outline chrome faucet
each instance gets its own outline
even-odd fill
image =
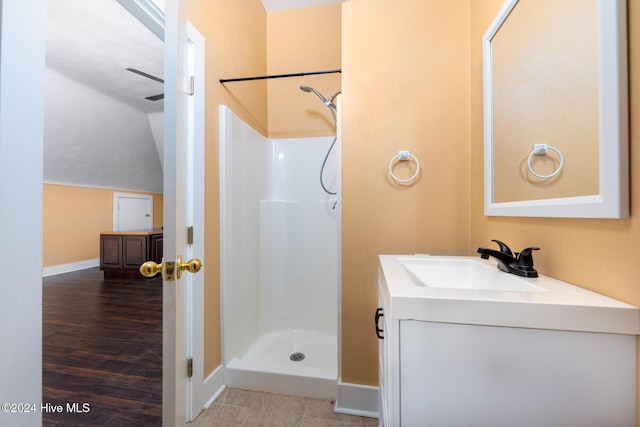
[[[483,248],[478,248],[477,252],[480,253],[481,258],[488,259],[490,255],[495,258],[497,262],[497,267],[502,271],[520,276],[529,278],[538,277],[538,273],[533,267],[533,260],[532,251],[541,249],[537,247],[529,247],[524,249],[519,253],[514,254],[508,246],[499,240],[491,240],[499,245],[501,251]]]

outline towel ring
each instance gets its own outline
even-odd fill
[[[527,164],[529,172],[535,176],[539,178],[546,179],[551,178],[557,175],[562,169],[564,165],[564,159],[562,153],[558,149],[547,144],[534,144],[533,150],[529,155],[527,160]],[[549,150],[555,151],[559,157],[560,162],[558,168],[552,173],[548,175],[541,175],[534,171],[531,164],[531,160],[534,155],[546,155]]]
[[[420,164],[417,158],[408,151],[399,151],[397,155],[392,158],[390,162],[388,167],[389,173],[394,180],[399,183],[406,183],[415,180],[419,173],[420,169]],[[409,159],[413,159],[417,166],[415,173],[410,177],[406,179],[401,179],[396,176],[393,172],[393,165],[396,159],[400,161],[408,161]]]

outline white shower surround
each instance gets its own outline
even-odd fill
[[[339,236],[339,217],[338,196],[326,195],[319,183],[320,166],[334,137],[282,139],[267,139],[241,120],[227,107],[221,105],[221,260],[223,331],[223,362],[225,366],[225,385],[316,397],[334,397],[338,378]],[[334,147],[324,172],[326,187],[337,189],[338,147]],[[288,359],[292,352],[305,353],[304,361],[294,362]]]

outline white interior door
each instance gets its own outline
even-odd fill
[[[168,0],[166,4],[165,39],[165,101],[164,192],[164,258],[168,260],[199,258],[204,263],[204,48],[204,39],[187,23],[184,3],[177,0]],[[187,273],[174,281],[164,280],[163,361],[163,403],[163,425],[180,425],[194,418],[203,408],[203,332],[204,307],[203,302],[204,270],[194,274]],[[201,74],[203,78],[193,78],[197,83],[192,86],[190,77],[195,73]],[[188,373],[189,360],[192,360],[193,374]],[[193,239],[188,238],[188,230],[193,226]]]
[[[205,38],[187,21],[188,50],[187,54],[188,74],[193,77],[193,95],[189,97],[187,105],[190,134],[188,140],[188,160],[190,165],[188,175],[188,221],[193,227],[193,241],[185,254],[187,258],[199,258],[206,266],[206,255],[204,251],[204,206],[205,190],[204,186],[205,112]],[[192,361],[192,374],[189,380],[189,388],[190,398],[188,410],[189,420],[194,420],[221,386],[212,379],[204,378],[204,271],[198,274],[189,276],[188,288],[190,292],[190,314],[188,329],[188,339],[189,356]]]
[[[178,132],[176,140],[175,165],[176,176],[175,209],[175,253],[185,261],[196,258],[205,263],[204,244],[204,72],[204,39],[191,24],[185,21],[187,40],[180,44],[181,63],[178,83]],[[175,282],[175,354],[176,414],[176,423],[194,420],[217,389],[217,385],[213,381],[207,382],[204,376],[204,270],[194,274],[186,274]],[[192,237],[189,237],[188,229],[192,229]],[[165,192],[165,205],[169,203]],[[170,259],[165,252],[165,259]]]
[[[114,215],[114,224],[113,231],[121,231],[144,230],[153,228],[153,196],[149,195],[122,193],[114,193],[113,201]]]
[[[0,426],[41,426],[42,366],[42,310],[42,191],[44,107],[46,0],[0,0],[0,252],[3,268],[0,287]]]

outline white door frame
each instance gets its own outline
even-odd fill
[[[18,427],[40,425],[42,417],[40,409],[42,394],[42,200],[43,164],[46,0],[0,0],[0,254],[4,271],[0,280],[0,399],[0,425],[9,425]]]

